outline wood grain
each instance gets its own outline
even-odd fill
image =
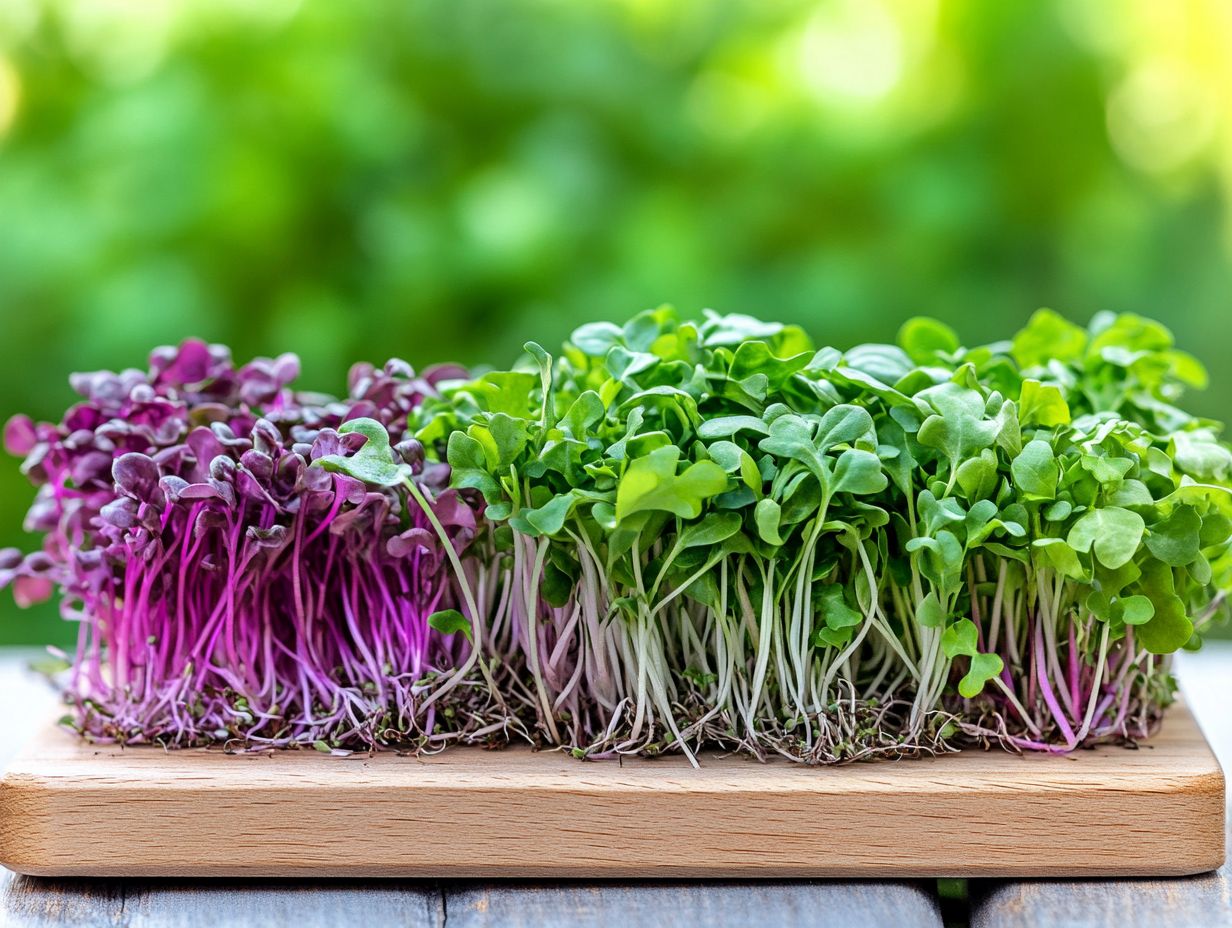
[[[456,750],[431,758],[401,758],[388,754],[339,758],[308,752],[232,757],[216,751],[92,748],[61,732],[47,729],[12,763],[0,787],[0,862],[21,873],[62,876],[238,876],[667,877],[1177,875],[1213,870],[1224,860],[1224,779],[1219,767],[1187,709],[1176,706],[1161,733],[1142,749],[1105,748],[1056,759],[974,751],[943,758],[820,769],[710,755],[696,771],[679,758],[587,763],[549,752]]]
[[[1226,865],[1216,872],[1184,878],[1099,881],[1093,880],[1066,880],[1047,882],[1014,882],[973,889],[971,928],[1054,928],[1058,926],[1093,926],[1114,925],[1120,928],[1215,928],[1232,925],[1232,875]],[[1130,845],[1125,852],[1135,854],[1139,851]]]
[[[359,921],[374,926],[396,925],[410,928],[606,928],[622,925],[655,925],[661,928],[745,928],[750,925],[816,928],[859,925],[863,928],[942,928],[937,900],[921,885],[895,882],[826,883],[817,882],[577,884],[506,883],[490,885],[420,881],[195,881],[54,879],[20,876],[0,870],[0,924],[8,928],[220,928],[284,928],[334,928]]]
[[[630,925],[654,925],[658,928],[746,928],[753,925],[789,928],[827,928],[845,926],[900,928],[941,928],[942,920],[936,898],[919,886],[899,883],[763,882],[757,883],[696,884],[658,883],[619,886],[607,884],[538,886],[502,885],[448,890],[445,895],[449,928],[594,928]]]
[[[336,928],[358,921],[374,926],[398,925],[407,928],[441,928],[445,923],[445,896],[433,885],[345,881],[326,881],[310,884],[288,881],[159,881],[48,879],[7,874],[0,881],[0,924],[8,928],[105,928],[287,928]]]

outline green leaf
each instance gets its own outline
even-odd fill
[[[523,419],[532,413],[531,404],[537,380],[536,375],[525,371],[488,372],[468,387],[481,407],[492,414],[505,413],[516,419]]]
[[[1200,538],[1201,547],[1205,548],[1225,545],[1232,537],[1232,519],[1220,512],[1212,512],[1203,517]]]
[[[923,421],[916,436],[920,444],[942,451],[954,467],[960,462],[978,454],[983,449],[993,447],[1002,428],[996,421],[985,419],[985,399],[980,393],[951,382],[921,391],[917,396],[927,401],[937,412]]]
[[[763,479],[756,464],[750,455],[733,442],[721,440],[708,446],[706,453],[729,474],[738,475],[743,483],[756,494],[760,495]]]
[[[1026,498],[1032,500],[1051,500],[1055,498],[1060,472],[1053,450],[1048,442],[1037,439],[1026,444],[1018,456],[1014,458],[1011,464],[1011,474],[1015,485]]]
[[[1213,569],[1209,560],[1201,554],[1191,563],[1186,566],[1190,577],[1193,581],[1201,586],[1205,586],[1211,582],[1213,575]]]
[[[882,383],[890,385],[897,384],[912,372],[912,360],[902,349],[892,345],[878,345],[866,344],[856,346],[842,355],[842,362],[845,368],[863,373]]]
[[[49,654],[28,661],[25,665],[28,670],[34,673],[49,677],[69,669],[72,665],[70,661],[63,657]],[[157,643],[157,636],[151,635],[146,638],[146,644],[153,645]]]
[[[898,333],[897,342],[914,362],[921,364],[930,364],[936,362],[940,356],[953,356],[960,348],[960,343],[957,335],[950,327],[935,319],[927,317],[915,317],[904,323]]]
[[[778,356],[767,343],[759,340],[744,341],[736,348],[730,366],[728,374],[733,380],[742,381],[755,374],[765,375],[769,389],[777,390],[794,374],[803,369],[813,357],[814,352],[810,351],[800,353],[786,358]]]
[[[683,549],[700,546],[709,546],[718,545],[740,530],[742,523],[741,517],[735,512],[709,513],[699,522],[689,525],[680,533],[677,544]]]
[[[863,621],[864,616],[850,605],[846,599],[843,586],[836,584],[824,584],[819,587],[819,612],[824,624],[814,630],[810,643],[815,647],[840,647],[850,641],[851,631]]]
[[[1220,442],[1209,430],[1200,429],[1190,432],[1177,432],[1172,437],[1172,456],[1179,468],[1184,472],[1201,480],[1225,480],[1232,469],[1232,450]]]
[[[588,437],[593,427],[602,421],[607,411],[597,392],[588,390],[580,394],[570,406],[560,423],[572,437],[580,441]]]
[[[744,431],[765,435],[769,434],[770,428],[761,418],[745,415],[733,415],[704,420],[698,428],[698,436],[707,441],[730,437]]]
[[[920,571],[940,589],[953,589],[960,581],[964,552],[964,547],[953,533],[947,530],[940,530],[935,537],[912,538],[905,546],[908,553],[921,552],[922,556],[919,562]]]
[[[872,417],[865,408],[849,405],[838,405],[828,410],[822,417],[818,425],[814,440],[815,447],[824,452],[840,444],[847,444],[866,437],[875,437]]]
[[[717,676],[712,673],[704,673],[694,668],[690,667],[683,671],[682,676],[699,688],[704,688],[713,685],[717,680]]]
[[[778,417],[771,423],[770,434],[758,442],[758,448],[762,451],[780,458],[797,461],[805,465],[822,483],[828,483],[828,471],[814,442],[811,428],[808,422],[799,416],[789,414]]]
[[[909,445],[906,433],[900,424],[891,418],[882,420],[878,426],[879,437],[898,452],[896,456],[883,461],[883,468],[887,475],[893,482],[898,491],[906,496],[916,493],[912,486],[913,480],[917,473],[918,463]]]
[[[537,342],[529,341],[524,344],[523,348],[533,359],[539,371],[542,385],[545,392],[550,391],[552,356],[541,346]]]
[[[343,473],[370,484],[380,486],[393,486],[402,484],[410,475],[410,470],[404,465],[395,462],[388,433],[382,423],[370,418],[358,418],[342,424],[338,430],[340,434],[363,434],[367,440],[363,446],[351,456],[329,455],[320,458],[313,463],[327,471]]]
[[[888,480],[882,472],[880,459],[873,453],[857,449],[849,449],[840,455],[834,467],[833,475],[834,479],[833,492],[847,492],[855,494],[871,494],[880,492],[888,486]]]
[[[1054,568],[1070,578],[1086,581],[1087,577],[1087,572],[1080,561],[1074,548],[1063,540],[1058,538],[1041,538],[1033,541],[1033,547],[1044,551],[1046,557]]]
[[[574,490],[554,497],[538,508],[528,509],[524,514],[526,521],[543,535],[554,536],[561,532],[565,523],[579,499],[578,495]]]
[[[576,577],[580,571],[576,567],[572,570],[566,570],[549,559],[545,565],[540,587],[540,592],[544,601],[550,605],[559,608],[568,605],[576,587]]]
[[[1069,518],[1073,511],[1073,506],[1068,500],[1058,500],[1045,508],[1042,513],[1045,519],[1052,522],[1062,522]]]
[[[1137,626],[1135,632],[1138,642],[1149,652],[1155,654],[1168,654],[1177,651],[1187,643],[1193,634],[1193,623],[1186,613],[1184,602],[1174,594],[1165,594],[1152,598],[1155,614],[1144,624]]]
[[[1159,561],[1151,560],[1144,565],[1140,584],[1143,592],[1150,600],[1154,608],[1154,614],[1149,621],[1135,628],[1136,639],[1149,653],[1160,654],[1172,653],[1184,646],[1193,635],[1193,624],[1187,614],[1184,602],[1175,592],[1175,582],[1172,569]]]
[[[483,447],[478,440],[463,432],[455,431],[449,435],[446,457],[451,469],[450,482],[452,487],[460,489],[474,489],[480,491],[488,504],[497,504],[502,501],[503,493],[497,479],[489,470],[489,462]]]
[[[1104,509],[1092,510],[1083,515],[1071,529],[1067,538],[1068,544],[1076,551],[1085,553],[1093,550],[1096,558],[1106,567],[1113,569],[1120,567],[1132,560],[1141,544],[1145,528],[1143,518],[1135,512],[1117,507],[1109,507]]]
[[[998,430],[996,445],[1003,450],[1012,458],[1020,453],[1022,446],[1022,435],[1015,402],[1006,400],[1002,405],[995,418]]]
[[[1126,625],[1141,625],[1151,620],[1155,613],[1154,605],[1149,597],[1140,594],[1121,598],[1118,602],[1120,609],[1120,618]]]
[[[445,635],[460,633],[473,643],[471,623],[456,609],[447,609],[432,613],[427,620],[430,627]]]
[[[1018,417],[1022,426],[1032,426],[1052,427],[1069,424],[1071,420],[1070,410],[1061,388],[1053,384],[1044,384],[1036,380],[1028,379],[1023,381],[1018,402]]]
[[[947,616],[938,599],[935,592],[930,591],[916,607],[916,619],[918,624],[923,627],[941,627],[944,623]]]
[[[718,583],[712,573],[707,573],[696,577],[685,590],[684,595],[694,601],[713,609],[719,606],[721,599]]]
[[[1107,502],[1111,505],[1123,507],[1152,506],[1155,502],[1150,491],[1142,481],[1135,479],[1124,479],[1119,485],[1115,491],[1107,497]]]
[[[1028,553],[1025,549],[1017,548],[1012,548],[1006,545],[994,542],[985,542],[982,546],[983,549],[998,556],[1026,564],[1030,563],[1030,557]]]
[[[1097,617],[1105,621],[1109,621],[1114,618],[1114,609],[1108,593],[1097,589],[1088,593],[1084,602],[1088,610]]]
[[[636,513],[646,511],[666,511],[681,517],[692,519],[700,515],[704,501],[725,491],[728,485],[728,477],[719,465],[709,460],[692,463],[680,474],[676,473],[680,452],[678,448],[671,446],[656,450],[645,456],[632,460],[618,484],[616,503],[616,518],[621,521]]]
[[[507,468],[520,458],[527,445],[528,435],[525,421],[513,418],[503,413],[496,413],[489,418],[488,426],[496,452],[496,463],[499,468]]]
[[[779,529],[781,521],[781,509],[780,504],[769,498],[765,498],[757,502],[754,511],[754,520],[757,527],[759,537],[768,544],[780,547],[784,542],[779,533]]]
[[[1050,309],[1041,309],[1032,316],[1026,327],[1013,338],[1011,345],[1011,355],[1022,368],[1043,367],[1053,360],[1063,363],[1075,362],[1082,357],[1087,345],[1087,333]]]
[[[836,630],[822,624],[814,630],[810,640],[810,645],[815,648],[830,648],[839,649],[849,644],[853,636],[853,628],[845,628]]]
[[[1080,467],[1089,473],[1102,485],[1113,486],[1119,485],[1129,471],[1133,468],[1134,462],[1130,459],[1103,455],[1083,454],[1080,459]]]
[[[1124,590],[1136,583],[1142,576],[1142,571],[1134,562],[1130,562],[1113,570],[1097,564],[1094,571],[1094,578],[1102,590],[1111,595],[1118,595]]]
[[[626,386],[636,386],[635,378],[659,367],[662,359],[648,352],[632,351],[618,345],[612,348],[605,357],[605,366],[614,379],[619,381]]]
[[[1201,544],[1202,519],[1192,506],[1176,506],[1167,518],[1150,526],[1145,541],[1147,547],[1153,555],[1165,564],[1178,567],[1187,565],[1198,558]]]
[[[1104,314],[1092,323],[1093,337],[1087,351],[1088,357],[1106,356],[1109,348],[1126,349],[1130,352],[1150,352],[1166,350],[1172,346],[1172,335],[1162,324],[1129,313],[1109,318],[1112,314]]]
[[[1209,383],[1209,378],[1205,367],[1194,357],[1183,351],[1176,350],[1162,353],[1162,357],[1170,363],[1170,374],[1187,386],[1200,390],[1206,389]]]
[[[983,690],[988,681],[999,675],[1004,667],[1002,659],[998,654],[978,653],[971,657],[969,672],[960,680],[958,688],[961,696],[969,699],[978,696]]]
[[[948,627],[943,634],[941,644],[943,652],[948,659],[953,659],[959,656],[972,656],[977,653],[978,643],[978,634],[975,624],[969,619],[963,618]]]
[[[620,327],[610,322],[595,322],[583,325],[574,330],[569,339],[569,343],[575,346],[587,355],[598,358],[604,357],[609,349],[623,340],[623,332]]]
[[[984,449],[978,457],[969,459],[960,464],[957,470],[957,482],[968,500],[977,500],[985,498],[993,494],[997,488],[998,480],[997,457],[991,449]]]
[[[922,490],[918,497],[917,504],[920,515],[929,534],[935,534],[945,526],[965,522],[965,515],[959,501],[953,498],[946,498],[939,500],[928,490]]]

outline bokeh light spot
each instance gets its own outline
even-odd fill
[[[157,69],[168,50],[180,5],[158,0],[76,0],[64,4],[62,10],[67,42],[74,57],[83,69],[99,80],[115,84],[130,84],[147,77]]]
[[[836,97],[850,102],[874,102],[889,94],[901,80],[904,67],[903,39],[895,18],[879,0],[842,0],[823,6],[807,24],[801,36],[797,52],[797,63],[804,83],[822,98]]]
[[[1212,138],[1215,126],[1213,102],[1208,91],[1187,68],[1178,63],[1159,61],[1139,67],[1110,95],[1107,106],[1107,123],[1110,140],[1118,153],[1127,163],[1141,170],[1153,173],[1166,173],[1182,167],[1202,151]]]
[[[17,71],[8,60],[0,55],[0,139],[4,136],[16,119],[20,97],[20,81]]]

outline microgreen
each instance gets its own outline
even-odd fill
[[[4,436],[40,490],[29,524],[47,535],[41,553],[0,552],[0,579],[24,602],[63,588],[65,614],[84,628],[68,686],[77,728],[99,740],[315,746],[329,753],[389,745],[422,749],[521,737],[587,758],[715,747],[816,763],[939,752],[970,742],[1052,752],[1149,735],[1174,694],[1168,654],[1197,646],[1232,585],[1232,453],[1215,423],[1187,414],[1177,401],[1206,375],[1157,322],[1100,313],[1084,329],[1045,309],[1009,340],[970,348],[943,322],[911,319],[895,344],[817,349],[799,327],[711,313],[694,322],[666,307],[579,328],[556,355],[532,341],[516,366],[472,377],[453,367],[417,377],[404,364],[356,369],[347,401],[296,395],[287,386],[298,365],[289,356],[235,370],[223,350],[193,342],[154,353],[151,372],[75,376],[86,401],[55,426],[13,419]]]
[[[594,756],[714,744],[817,761],[942,748],[941,731],[1020,748],[1067,750],[1092,740],[1144,736],[1172,694],[1164,653],[1197,645],[1227,586],[1230,455],[1212,425],[1175,407],[1180,388],[1201,381],[1200,367],[1155,322],[1103,314],[1085,330],[1045,310],[1009,341],[970,349],[943,323],[918,318],[904,326],[898,345],[814,350],[800,329],[711,314],[694,323],[660,307],[621,325],[584,325],[554,359],[536,345],[524,367],[453,385],[415,412],[419,438],[452,466],[454,487],[479,489],[487,505],[489,558],[508,558],[510,591],[490,621],[519,629],[515,644],[535,679],[539,731]],[[841,700],[881,708],[859,738],[842,726]]]
[[[402,362],[353,368],[350,395],[344,400],[295,393],[289,386],[299,367],[292,355],[233,367],[226,349],[193,341],[153,352],[150,372],[96,373],[72,378],[82,398],[59,425],[19,423],[8,430],[10,450],[26,454],[26,471],[39,488],[29,527],[46,532],[44,550],[26,557],[0,551],[0,581],[26,599],[62,588],[64,617],[81,625],[77,658],[64,676],[72,726],[91,740],[181,745],[224,742],[252,747],[301,746],[338,754],[348,747],[440,745],[482,726],[472,715],[494,701],[483,687],[444,692],[451,679],[468,675],[474,647],[471,626],[458,611],[466,599],[446,561],[474,535],[476,515],[467,500],[446,486],[448,468],[424,462],[423,448],[405,432],[406,415],[445,378],[466,375],[458,368],[429,369],[420,377]],[[460,726],[442,714],[460,701],[468,706],[468,721]],[[426,508],[408,500],[408,487],[433,499]],[[451,548],[443,557],[442,531]]]

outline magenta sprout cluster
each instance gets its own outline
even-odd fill
[[[300,366],[292,354],[235,367],[226,348],[192,341],[153,352],[149,370],[74,375],[71,386],[83,397],[58,424],[36,424],[21,416],[9,422],[4,437],[9,453],[25,456],[24,471],[39,488],[25,527],[44,536],[43,550],[25,557],[12,550],[0,552],[0,585],[11,583],[18,602],[31,603],[62,589],[64,616],[79,623],[77,653],[66,682],[73,726],[97,741],[183,745],[234,741],[247,746],[427,746],[483,731],[485,698],[431,698],[471,649],[464,635],[439,633],[426,622],[431,613],[460,604],[440,540],[417,505],[395,490],[370,488],[357,479],[310,465],[326,455],[349,454],[365,442],[361,435],[339,435],[341,423],[366,416],[384,424],[458,552],[474,537],[476,512],[448,483],[447,465],[425,463],[422,445],[404,434],[409,413],[445,378],[465,375],[458,367],[437,367],[418,375],[404,362],[353,368],[345,400],[299,393],[291,388]]]

